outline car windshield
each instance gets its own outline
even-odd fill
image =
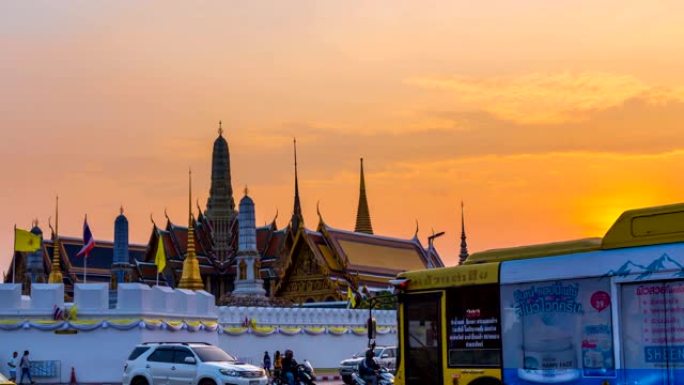
[[[368,350],[365,350],[361,352],[354,355],[353,357],[365,357],[366,351]],[[375,350],[374,348],[374,355],[377,357],[382,351],[382,349],[380,349],[376,348]]]
[[[208,346],[204,347],[195,347],[193,349],[201,361],[206,362],[235,362],[236,358],[230,355],[219,348],[214,346]]]

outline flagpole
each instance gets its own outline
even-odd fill
[[[15,284],[16,261],[16,223],[14,226],[14,249],[12,261],[12,283]]]
[[[160,274],[158,266],[156,266],[157,271],[156,278],[156,286],[159,286],[159,274]]]
[[[89,253],[88,249],[86,249],[86,251],[84,255],[84,284],[88,283],[87,282],[87,261]],[[92,238],[92,232],[89,230],[89,226],[87,224],[87,213],[85,214],[84,223],[84,236],[86,227],[88,229],[91,236],[90,237],[91,239],[88,240],[89,243]],[[85,238],[83,242],[86,242]],[[85,243],[84,246],[85,248]]]

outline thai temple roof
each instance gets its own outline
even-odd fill
[[[260,260],[259,270],[262,278],[274,280],[265,284],[274,284],[271,295],[293,295],[287,282],[300,282],[308,277],[325,276],[326,283],[309,283],[298,290],[305,294],[309,291],[330,292],[338,300],[344,298],[348,286],[366,285],[376,290],[386,288],[388,279],[403,271],[443,266],[437,250],[432,247],[424,248],[417,237],[401,238],[373,234],[362,158],[360,166],[359,200],[356,215],[356,225],[354,231],[335,228],[325,224],[319,210],[319,223],[316,229],[305,228],[301,207],[296,154],[296,141],[294,141],[294,198],[291,218],[285,226],[279,229],[276,223],[277,212],[272,222],[256,228],[256,245]],[[197,260],[205,289],[214,293],[217,299],[225,292],[229,291],[236,273],[235,256],[237,251],[238,225],[230,179],[230,164],[228,144],[221,128],[213,147],[211,195],[207,201],[207,211],[202,211],[198,204],[199,213],[196,220],[192,220]],[[150,284],[156,283],[158,271],[154,263],[160,236],[167,259],[166,268],[159,275],[159,283],[178,286],[188,247],[188,226],[179,225],[166,215],[166,225],[162,227],[152,224],[147,244],[128,244],[128,269],[132,269],[129,279]],[[59,236],[63,281],[68,284],[83,281],[83,258],[75,256],[84,244],[80,238]],[[88,260],[88,280],[108,282],[113,271],[114,242],[97,240]],[[48,239],[43,242],[43,270],[46,275],[51,269],[54,242]],[[123,213],[114,219],[118,227],[126,221]],[[25,259],[25,253],[15,253],[15,258]],[[301,275],[302,266],[310,270],[309,274]],[[223,242],[216,241],[218,235],[228,237]],[[124,233],[127,239],[128,223]],[[25,266],[20,260],[19,267]],[[312,258],[308,262],[301,259]],[[224,195],[214,196],[216,192]]]

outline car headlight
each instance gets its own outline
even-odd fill
[[[240,372],[236,370],[228,369],[219,369],[219,372],[224,375],[226,376],[233,377],[238,377],[240,376]]]

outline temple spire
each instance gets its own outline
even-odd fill
[[[292,218],[292,228],[296,230],[303,225],[303,217],[302,213],[299,193],[298,182],[298,170],[297,157],[296,138],[293,139],[294,153],[294,171],[295,175],[294,198],[294,202]]]
[[[462,200],[461,203],[461,238],[459,258],[459,264],[463,264],[469,255],[467,245],[465,228],[464,219],[464,205]]]
[[[366,193],[364,171],[363,162],[363,158],[360,158],[360,186],[359,197],[356,220],[355,232],[365,233],[369,234],[373,234],[373,232],[369,210],[367,198]]]
[[[181,280],[180,279],[179,288],[194,290],[202,290],[204,287],[200,273],[198,260],[196,256],[195,248],[194,227],[192,209],[192,175],[190,169],[189,174],[189,196],[188,229],[187,252],[183,265]]]
[[[63,283],[63,278],[61,270],[60,250],[59,243],[59,234],[58,230],[59,220],[59,198],[57,195],[56,200],[55,227],[53,244],[54,248],[52,264],[48,280],[49,283]]]
[[[232,257],[233,251],[231,246],[233,239],[232,223],[236,216],[232,185],[231,181],[230,158],[228,142],[223,135],[224,131],[221,120],[219,122],[218,135],[213,144],[210,192],[208,198],[204,215],[210,224],[212,229],[210,234],[214,245],[213,252],[218,259],[223,262],[228,261]]]

